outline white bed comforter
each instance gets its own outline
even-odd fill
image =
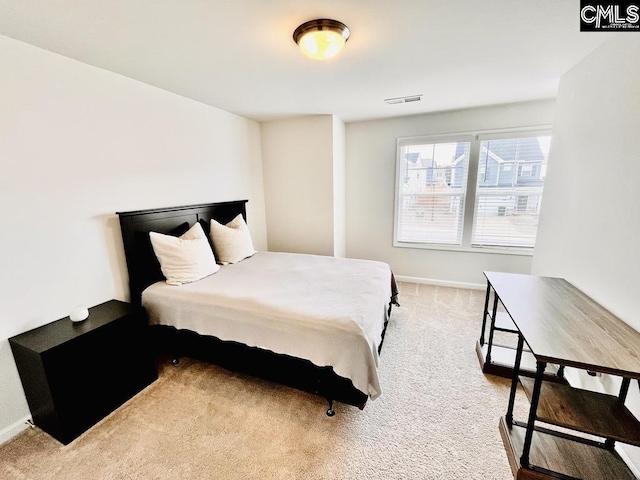
[[[308,360],[318,366],[331,366],[338,375],[351,379],[355,387],[375,399],[381,392],[377,372],[379,358],[378,349],[391,295],[391,270],[387,264],[374,261],[286,253],[258,252],[254,256],[236,264],[223,266],[217,273],[196,282],[179,286],[172,286],[159,282],[147,288],[142,295],[142,304],[147,310],[152,324],[168,325],[217,337],[222,340],[233,341]]]

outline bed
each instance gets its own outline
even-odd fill
[[[377,375],[378,360],[392,306],[396,299],[395,283],[388,265],[378,262],[286,253],[260,252],[236,264],[222,266],[218,272],[198,281],[178,287],[166,285],[149,239],[149,231],[179,235],[198,221],[207,232],[211,218],[224,224],[241,214],[246,221],[246,200],[119,213],[128,271],[132,302],[142,304],[148,313],[152,334],[158,353],[168,352],[175,357],[187,356],[215,363],[231,370],[243,372],[323,396],[329,401],[328,415],[333,415],[333,400],[364,408],[368,398],[375,399],[381,391]]]

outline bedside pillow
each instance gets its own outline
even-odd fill
[[[167,284],[179,286],[185,283],[193,282],[217,272],[219,268],[206,236],[199,223],[195,223],[186,233],[179,237],[152,232],[149,233],[152,246],[160,265]]]
[[[253,246],[249,230],[241,214],[240,214],[224,226],[212,219],[210,227],[210,236],[218,258],[219,263],[225,264],[230,263],[236,263],[255,254],[256,252]]]

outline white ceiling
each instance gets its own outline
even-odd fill
[[[612,35],[579,32],[579,2],[575,0],[103,0],[0,0],[0,34],[2,34],[259,121],[308,114],[334,114],[346,122],[555,97],[560,76]],[[314,61],[301,54],[291,37],[297,25],[314,18],[332,18],[346,23],[353,32],[342,53],[329,61]],[[387,106],[382,99],[424,93],[423,102]]]

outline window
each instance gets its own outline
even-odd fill
[[[473,250],[487,248],[506,250],[517,249],[516,253],[531,252],[534,247],[550,142],[550,131],[519,131],[492,133],[486,132],[440,138],[429,137],[398,139],[396,216],[394,246],[400,246]]]
[[[471,242],[472,246],[516,247],[527,248],[534,248],[536,235],[550,141],[550,135],[525,136],[521,133],[516,137],[499,138],[482,140],[480,136],[480,162],[489,160],[499,173],[497,181],[493,184],[477,181],[472,238]],[[512,175],[513,169],[505,170],[507,164],[516,166],[517,178]]]
[[[397,241],[410,243],[423,242],[438,244],[459,245],[462,237],[463,215],[467,184],[470,145],[470,141],[443,141],[439,142],[408,144],[399,147],[398,174],[399,183],[398,187],[396,237]]]
[[[520,172],[519,176],[526,177],[531,177],[533,174],[533,166],[530,164],[520,165]]]

